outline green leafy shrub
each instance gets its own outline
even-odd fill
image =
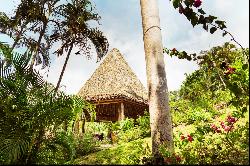
[[[147,157],[150,155],[151,151],[150,149],[151,145],[151,139],[149,138],[145,138],[143,139],[138,139],[133,141],[127,142],[125,142],[116,146],[93,153],[88,155],[89,156],[84,156],[75,160],[74,164],[78,164],[82,165],[86,164],[90,165],[94,164],[96,165],[103,164],[101,165],[113,164],[117,165],[118,164],[126,165],[131,164],[143,164],[140,162],[143,157]]]
[[[151,131],[150,128],[150,121],[149,112],[145,111],[144,115],[139,117],[139,118],[136,119],[137,124],[139,128],[141,131],[142,138],[143,137],[149,137],[151,132],[149,131]]]
[[[142,135],[143,135],[143,131],[138,127],[133,127],[132,129],[124,131],[120,131],[118,134],[119,140],[118,139],[119,143],[128,142],[139,139],[139,138],[143,138]]]
[[[249,106],[249,87],[248,83],[249,79],[248,72],[249,74],[249,55],[243,54],[243,50],[235,48],[232,44],[227,43],[223,46],[213,48],[209,51],[203,52],[198,63],[200,68],[192,74],[188,75],[181,88],[181,90],[170,94],[170,104],[172,109],[173,121],[175,126],[174,131],[175,153],[181,157],[180,164],[235,164],[248,165],[249,163]],[[168,159],[172,159],[172,162],[166,161],[168,163],[175,163],[172,156],[167,151],[161,150],[163,157]],[[246,49],[245,53],[249,51]]]
[[[131,118],[126,118],[125,120],[119,121],[115,123],[111,124],[112,131],[116,131],[118,138],[118,143],[120,144],[124,142],[127,142],[150,136],[150,124],[149,113],[147,112],[146,111],[144,116],[141,116],[135,120]]]
[[[89,133],[85,133],[82,137],[77,137],[76,140],[76,157],[78,157],[86,155],[95,151],[96,151],[96,147],[99,146],[99,142],[98,141],[94,139],[93,135]]]
[[[146,137],[150,136],[150,125],[149,114],[147,111],[144,116],[140,116],[139,118],[135,120],[133,119],[127,118],[121,121],[118,121],[114,123],[108,122],[87,122],[86,125],[86,133],[91,134],[99,134],[103,133],[104,135],[104,139],[101,143],[110,143],[110,141],[107,137],[109,133],[111,131],[116,135],[118,143],[120,144],[124,142],[127,142]]]
[[[57,132],[54,138],[46,140],[43,144],[36,158],[36,163],[39,164],[63,164],[72,162],[76,155],[76,141],[73,135],[73,133],[59,132]]]
[[[64,124],[72,121],[79,112],[86,106],[84,101],[79,97],[66,95],[62,92],[57,92],[51,84],[46,83],[38,73],[30,69],[31,54],[27,51],[24,55],[16,53],[13,53],[7,45],[0,43],[0,114],[0,164],[28,164],[39,162],[45,163],[47,159],[43,161],[42,156],[46,156],[46,154],[40,151],[47,151],[49,156],[58,153],[57,149],[61,148],[61,152],[68,149],[68,152],[63,154],[58,155],[60,159],[52,160],[48,159],[48,163],[61,163],[72,159],[73,154],[69,151],[70,147],[64,147],[67,137],[60,133],[55,132]],[[55,135],[55,139],[49,140],[45,137],[45,133],[48,129]],[[40,156],[37,155],[41,152]],[[56,144],[53,147],[52,144]]]
[[[119,129],[123,131],[126,131],[131,129],[134,128],[134,119],[126,118],[127,119],[118,122],[119,126]]]
[[[181,154],[182,158],[182,163],[185,164],[242,164],[244,165],[249,164],[249,153],[248,155],[249,147],[249,135],[248,125],[249,125],[247,112],[245,119],[243,118],[233,124],[231,129],[225,126],[230,126],[226,119],[228,119],[228,116],[220,115],[222,116],[216,118],[212,121],[211,121],[210,125],[201,123],[193,129],[188,130],[185,127],[181,130],[177,130],[175,136],[175,145],[176,147],[175,152]],[[192,137],[192,139],[188,138]]]
[[[108,122],[86,122],[85,129],[86,133],[92,133],[90,134],[101,133],[107,133],[108,129],[111,124]]]

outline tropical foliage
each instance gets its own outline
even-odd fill
[[[175,151],[181,159],[179,162],[185,164],[249,164],[249,156],[248,152],[249,148],[249,112],[249,84],[249,54],[248,50],[237,49],[233,44],[226,43],[222,46],[215,47],[210,50],[202,52],[197,61],[199,69],[187,76],[180,90],[171,94],[171,103],[175,135]],[[171,163],[177,161],[171,155],[163,151],[166,157],[166,162]]]
[[[15,41],[14,42],[11,47],[12,50],[19,47],[29,49],[32,57],[30,68],[32,68],[36,65],[42,64],[42,68],[49,66],[49,61],[52,54],[52,48],[56,46],[58,48],[53,53],[60,57],[66,53],[68,53],[56,87],[58,91],[70,54],[74,46],[79,50],[74,54],[81,54],[90,58],[92,45],[95,47],[97,54],[97,59],[98,61],[107,53],[109,45],[107,39],[97,27],[91,27],[89,24],[90,21],[95,21],[98,23],[100,16],[95,12],[91,2],[88,0],[71,0],[66,2],[61,0],[22,0],[15,10],[13,16],[9,17],[4,13],[0,11],[0,32],[8,36]],[[59,47],[56,45],[62,45]]]
[[[56,88],[51,84],[45,81],[38,71],[33,68],[36,65],[42,64],[42,69],[48,66],[51,54],[51,48],[57,44],[63,44],[55,53],[60,56],[66,51],[70,55],[73,45],[80,46],[79,54],[82,53],[90,57],[90,47],[91,43],[95,46],[99,60],[106,54],[108,47],[107,39],[103,35],[97,28],[90,28],[87,23],[92,20],[97,21],[101,18],[93,11],[92,4],[87,0],[73,0],[66,3],[59,0],[45,0],[41,1],[33,0],[22,0],[15,10],[11,17],[2,12],[0,14],[0,33],[6,35],[14,41],[10,47],[7,43],[0,43],[0,113],[1,117],[0,122],[0,164],[28,164],[32,163],[49,164],[60,164],[72,161],[77,155],[89,153],[85,146],[89,140],[94,138],[81,134],[79,126],[79,122],[86,121],[86,117],[94,115],[93,109],[94,107],[77,96],[69,96],[58,90],[60,81]],[[15,52],[15,48],[20,48],[21,52],[26,51],[22,54]],[[82,130],[84,127],[84,123],[82,123]],[[69,52],[69,46],[72,46]],[[63,70],[65,70],[66,64]],[[62,74],[60,80],[62,79]]]
[[[0,71],[1,75],[0,80],[1,85],[0,90],[1,99],[0,108],[1,119],[0,124],[1,131],[0,136],[1,150],[0,154],[2,163],[12,164],[19,163],[29,163],[35,161],[41,147],[46,146],[42,144],[49,141],[49,136],[53,138],[54,135],[64,122],[68,123],[73,120],[77,114],[82,111],[82,108],[88,109],[88,104],[87,104],[79,98],[75,96],[68,96],[61,92],[55,92],[55,88],[44,80],[38,73],[30,69],[31,53],[30,55],[28,50],[24,55],[12,52],[10,48],[1,42],[0,49],[1,56],[0,63]]]
[[[59,79],[57,84],[56,89],[58,89],[69,58],[69,57],[74,46],[80,49],[74,54],[79,54],[86,55],[89,59],[91,56],[91,42],[96,49],[97,57],[98,62],[107,52],[109,45],[107,40],[101,31],[96,28],[89,27],[88,21],[100,21],[100,16],[96,13],[93,10],[91,2],[88,0],[72,0],[67,3],[60,6],[57,13],[60,15],[59,27],[54,29],[53,34],[49,37],[56,41],[61,41],[62,43],[61,47],[57,50],[55,52],[58,56],[62,56],[64,52],[67,52],[67,56]]]

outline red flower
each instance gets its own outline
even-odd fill
[[[176,157],[176,161],[180,162],[181,161],[181,157],[179,156],[174,156]]]
[[[174,49],[173,47],[172,52],[176,52],[177,51],[175,47]]]
[[[184,9],[181,5],[179,8],[179,12],[180,14],[184,13],[185,10]]]
[[[195,5],[193,6],[197,8],[200,7],[202,2],[200,1],[202,0],[195,0],[193,5]]]
[[[221,129],[219,128],[217,128],[216,131],[217,133],[221,133]]]
[[[168,158],[164,158],[164,162],[168,164],[170,164],[172,161],[170,157],[166,157]]]
[[[233,74],[235,72],[236,68],[230,67],[229,66],[225,72],[226,75],[231,74]]]
[[[187,140],[191,142],[193,141],[193,140],[192,136],[188,135],[187,138],[188,136]]]
[[[237,120],[233,117],[229,116],[227,118],[228,123],[232,124],[233,123]]]
[[[181,135],[180,139],[183,140],[185,139],[185,136]]]
[[[224,122],[221,122],[221,125],[224,130],[225,126]]]

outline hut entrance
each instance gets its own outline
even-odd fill
[[[104,103],[102,104],[97,104],[96,107],[96,121],[113,121],[111,122],[117,121],[118,117],[118,111],[117,111],[120,105],[118,104],[120,103]]]
[[[100,104],[96,104],[96,120],[97,122],[104,121],[110,121],[114,122],[116,121],[123,120],[128,117],[128,118],[132,118],[135,119],[144,114],[144,111],[147,111],[149,106],[136,103],[128,102],[124,101],[126,102],[115,102],[111,103],[105,102]]]

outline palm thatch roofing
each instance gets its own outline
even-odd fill
[[[78,94],[88,101],[114,100],[115,99],[127,100],[147,104],[147,93],[145,88],[130,67],[118,49],[114,48],[115,49],[111,50],[103,61],[90,78],[86,82],[80,90]]]

